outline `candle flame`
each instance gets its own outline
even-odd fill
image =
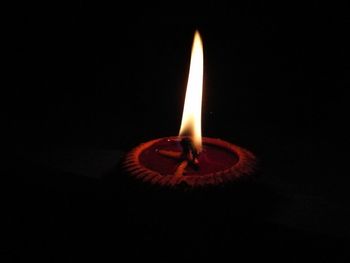
[[[200,35],[198,31],[196,31],[194,37],[191,58],[189,74],[186,93],[183,113],[182,118],[181,126],[179,134],[181,136],[187,136],[191,138],[195,147],[198,152],[200,152],[202,147],[201,122],[202,95],[203,85],[203,46],[202,41]]]

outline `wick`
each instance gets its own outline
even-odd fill
[[[175,177],[182,176],[185,171],[186,168],[188,164],[188,161],[187,160],[183,160],[178,166],[174,174]]]
[[[190,138],[186,137],[181,140],[182,151],[182,155],[183,159],[187,160],[197,169],[199,169],[199,162],[198,157],[199,159],[199,153],[195,147],[192,140]]]
[[[195,147],[192,140],[188,137],[185,137],[181,139],[180,143],[182,148],[181,152],[177,151],[165,150],[157,150],[158,153],[164,156],[178,160],[180,163],[177,168],[174,174],[174,176],[182,176],[184,173],[188,165],[192,165],[193,168],[197,170],[199,169],[199,153]]]

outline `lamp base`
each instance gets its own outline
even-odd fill
[[[220,139],[210,138],[203,137],[203,149],[199,156],[199,167],[192,167],[189,165],[180,177],[176,172],[178,168],[181,164],[181,160],[174,158],[170,158],[159,153],[163,151],[181,152],[181,137],[167,137],[149,141],[141,144],[133,149],[127,154],[123,163],[123,169],[131,176],[141,181],[157,185],[174,187],[181,186],[195,187],[220,185],[231,181],[235,181],[244,177],[252,175],[255,172],[256,160],[255,156],[249,151],[236,145],[227,142]]]

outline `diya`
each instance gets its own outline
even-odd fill
[[[127,174],[139,180],[163,186],[175,187],[179,185],[183,185],[191,187],[219,185],[236,180],[254,173],[256,160],[254,154],[247,150],[236,145],[220,139],[202,137],[201,130],[202,91],[203,89],[203,45],[199,32],[196,31],[194,37],[187,88],[182,119],[179,136],[161,138],[142,143],[127,153],[122,165]]]

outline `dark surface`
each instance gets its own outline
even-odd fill
[[[2,168],[1,194],[3,218],[2,251],[5,261],[34,259],[49,262],[70,262],[141,257],[161,261],[216,259],[245,259],[298,262],[302,260],[330,262],[346,262],[350,230],[349,221],[347,153],[346,138],[346,87],[349,81],[349,60],[346,34],[349,25],[347,6],[327,6],[317,2],[300,5],[257,3],[250,2],[230,5],[223,3],[209,4],[201,3],[198,9],[178,3],[137,8],[78,1],[54,4],[42,3],[18,5],[9,26],[13,32],[11,49],[13,76],[6,105],[8,136],[3,137],[7,157]],[[118,168],[118,162],[124,153],[139,143],[160,137],[177,135],[180,124],[193,34],[196,27],[201,31],[205,50],[205,84],[203,106],[203,136],[221,138],[253,151],[261,161],[258,180],[239,187],[227,187],[196,196],[171,194],[164,190],[139,187],[137,183],[125,180]]]

